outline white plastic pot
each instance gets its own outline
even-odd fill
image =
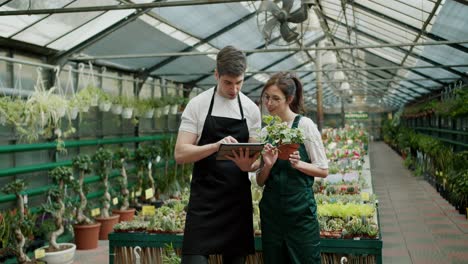
[[[46,252],[44,257],[40,259],[42,260],[49,264],[72,264],[74,260],[74,256],[76,251],[76,245],[71,243],[61,243],[58,245],[67,245],[72,247],[65,250],[56,252]],[[48,247],[49,246],[43,246],[44,249]]]
[[[151,110],[146,111],[143,115],[144,118],[152,118],[154,114],[154,109],[149,109]]]
[[[163,107],[162,115],[163,114],[164,115],[168,115],[170,110],[170,105],[167,105]]]
[[[70,119],[73,120],[75,120],[77,118],[79,111],[78,107],[71,107],[73,108],[69,108]]]
[[[122,105],[116,104],[115,104],[111,106],[111,112],[116,115],[120,115],[121,114],[123,109]]]
[[[172,114],[174,115],[177,114],[179,106],[180,105],[171,105],[170,108],[171,115]]]
[[[66,107],[61,107],[57,109],[57,114],[58,118],[61,118],[65,116],[66,114]]]
[[[99,110],[103,112],[108,112],[110,109],[112,105],[112,103],[110,102],[100,102],[99,105]]]
[[[126,119],[130,119],[132,116],[133,112],[133,108],[123,108],[122,112],[121,114],[122,118]]]
[[[86,113],[89,111],[89,106],[84,106],[81,108],[81,112]]]
[[[90,104],[92,106],[98,106],[99,97],[97,96],[95,96],[91,99]]]
[[[157,108],[156,110],[155,108],[154,117],[156,118],[160,118],[162,114],[162,109],[161,108]]]

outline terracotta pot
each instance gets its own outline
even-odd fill
[[[279,145],[278,150],[279,150],[278,155],[278,159],[284,160],[288,160],[290,155],[291,154],[299,149],[300,144],[281,144],[283,145]]]
[[[128,221],[132,221],[134,218],[135,213],[136,209],[134,208],[130,208],[126,210],[118,210],[116,209],[112,210],[112,213],[115,215],[120,215],[119,222]]]
[[[100,217],[96,217],[95,220],[102,224],[101,225],[101,226],[99,234],[99,240],[108,240],[108,234],[112,232],[113,230],[114,225],[118,223],[119,221],[120,216],[118,215],[113,215],[107,218]]]
[[[78,250],[85,250],[94,249],[98,247],[98,241],[101,224],[101,223],[97,222],[92,224],[74,225],[75,243]]]

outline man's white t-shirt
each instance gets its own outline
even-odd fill
[[[185,109],[182,115],[179,130],[195,134],[197,135],[197,144],[200,139],[214,90],[214,87],[203,92],[190,100]],[[258,138],[258,134],[261,128],[261,117],[259,108],[253,101],[241,92],[239,92],[241,103],[243,108],[243,112],[248,128],[250,138]],[[212,116],[224,117],[236,119],[241,119],[241,115],[240,108],[237,97],[234,99],[228,99],[223,97],[216,93],[214,99],[214,103],[212,111]]]

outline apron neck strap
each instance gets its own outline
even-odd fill
[[[297,114],[295,118],[292,125],[292,128],[297,128],[300,120],[301,119],[301,115]]]
[[[211,100],[209,108],[208,115],[211,116],[212,110],[214,103],[214,98],[217,91],[217,86],[215,86],[213,94]],[[240,98],[240,97],[239,93],[237,97],[238,101],[238,104],[240,109],[241,119],[242,120],[244,119],[244,115],[242,106]]]

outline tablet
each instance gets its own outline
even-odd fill
[[[225,156],[227,155],[232,156],[232,150],[237,151],[241,148],[245,150],[248,146],[249,150],[249,153],[251,157],[255,155],[257,153],[263,150],[264,143],[224,143],[222,144],[221,144],[216,157],[217,160],[228,160]]]

